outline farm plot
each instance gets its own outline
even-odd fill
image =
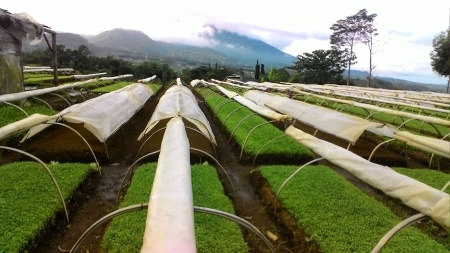
[[[212,124],[214,133],[223,132],[223,136],[216,135],[218,146],[217,152],[219,161],[223,164],[226,171],[228,172],[232,182],[237,190],[238,194],[233,195],[227,179],[224,175],[219,172],[222,183],[225,187],[225,192],[228,192],[231,196],[235,206],[236,214],[248,220],[266,234],[270,231],[273,239],[271,239],[279,252],[289,252],[308,249],[312,252],[316,252],[320,249],[316,246],[311,246],[316,239],[313,235],[308,235],[302,239],[292,234],[282,225],[277,221],[278,217],[272,217],[269,212],[266,205],[256,201],[259,196],[254,193],[260,191],[251,180],[250,173],[256,169],[247,163],[240,161],[241,146],[247,146],[247,144],[243,145],[246,136],[242,138],[239,145],[230,145],[227,141],[237,124],[226,130],[226,126]],[[111,159],[100,160],[105,166],[101,169],[106,169],[113,167],[119,168],[113,174],[123,174],[124,171],[133,160],[137,152],[136,142],[137,135],[143,130],[155,107],[158,97],[151,101],[134,117],[118,132],[115,133],[107,144]],[[32,144],[25,142],[23,147],[28,149],[39,142],[46,142],[52,151],[52,155],[42,155],[50,160],[63,148],[63,152],[68,143],[57,139],[64,139],[68,137],[69,131],[61,132],[55,131],[51,133],[44,134],[37,139]],[[70,230],[64,234],[72,234],[71,240],[64,236],[52,236],[52,244],[40,247],[37,252],[58,252],[57,246],[63,249],[69,249],[84,230],[82,228],[75,232]],[[303,163],[312,159],[312,152],[307,148],[308,159],[302,161],[296,160],[296,153],[287,156],[284,154],[273,155],[269,152],[264,154],[265,159],[257,159],[259,165],[267,163],[274,164],[294,164],[296,168]],[[216,107],[211,106],[211,110],[206,114],[210,122],[215,121],[211,113],[219,111],[225,110],[227,106],[236,102],[224,102],[224,97],[217,94],[211,94],[212,102]],[[103,238],[103,228],[95,235],[99,238],[89,240],[90,247],[85,249],[93,252],[100,248],[100,242]],[[244,237],[249,247],[248,252],[263,252],[268,250],[262,245],[256,245],[249,242],[252,238],[244,232]],[[76,216],[79,222],[84,224],[84,229],[97,219],[86,221],[90,216],[89,212],[94,211],[92,207],[87,212],[82,211],[80,216]],[[79,149],[76,160],[82,157],[88,161],[86,147],[80,144],[78,148]],[[245,151],[246,156],[253,158],[261,148],[261,146],[249,152]],[[228,114],[223,117],[224,120],[237,107],[228,109]],[[98,194],[91,195],[99,201],[106,196],[95,196]],[[138,200],[137,202],[141,203],[148,200],[148,193],[145,193],[145,200]],[[110,180],[111,184],[107,187],[113,188],[117,194],[117,192],[113,185],[114,180]],[[305,244],[305,239],[310,241],[307,246],[302,248],[300,244]],[[257,124],[272,125],[260,120]],[[133,192],[132,188],[128,188],[127,196]],[[106,171],[104,177],[111,176],[107,169]],[[76,222],[70,225],[76,228],[79,224]],[[59,160],[64,160],[65,156],[57,156]],[[53,148],[54,144],[62,145],[58,148]],[[254,127],[250,126],[247,130],[247,134]],[[117,176],[115,183],[117,184],[120,177]],[[112,208],[115,204],[110,204],[108,208]],[[399,239],[394,239],[389,243],[393,243]],[[399,219],[394,216],[394,223]],[[431,240],[431,244],[436,245],[435,241]],[[438,245],[436,249],[440,250],[442,247]],[[230,116],[226,122],[230,121],[232,116]],[[288,185],[298,185],[292,182]],[[300,228],[306,230],[303,224]],[[424,235],[419,232],[419,238]],[[206,106],[202,105],[202,109],[205,110]],[[258,135],[258,139],[266,136],[262,136]],[[238,128],[243,127],[243,122]],[[270,145],[264,148],[268,150]],[[109,166],[108,163],[116,163]],[[283,191],[282,196],[287,193]],[[123,137],[117,138],[120,134]],[[391,227],[387,225],[387,230]],[[39,149],[33,149],[37,152]],[[135,179],[133,176],[133,185]],[[196,191],[194,183],[194,192]],[[238,191],[247,191],[242,193]],[[242,195],[251,195],[245,197]],[[106,242],[106,236],[103,241]],[[149,186],[146,191],[150,190]],[[111,197],[112,193],[107,196]],[[208,96],[204,96],[206,100]],[[274,129],[279,130],[275,126]],[[278,143],[274,141],[272,144]],[[223,120],[216,123],[223,122]],[[327,170],[331,171],[328,167]],[[298,240],[298,242],[293,241]]]

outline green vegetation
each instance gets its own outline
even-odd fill
[[[34,75],[28,75],[28,78],[24,78],[24,86],[32,86],[34,85],[39,86],[42,88],[49,87],[53,87],[53,79],[54,81],[53,75],[41,74],[36,74]],[[73,81],[73,77],[71,76],[58,76],[58,78],[59,84],[64,83],[71,81]]]
[[[0,106],[0,127],[2,127],[9,124],[25,118],[27,117],[24,112],[14,106],[4,105],[5,106]],[[57,113],[57,112],[51,109],[47,106],[39,105],[33,105],[29,106],[25,106],[21,107],[28,115],[33,115],[31,114],[37,113],[47,115],[53,115]]]
[[[449,57],[450,53],[450,47],[448,46],[450,43],[450,28],[445,31],[443,31],[439,34],[434,37],[433,42],[433,49],[430,54],[432,71],[441,76],[449,78],[447,86],[447,93],[449,93],[450,81],[450,61]]]
[[[48,174],[40,164],[32,162],[19,162],[0,166],[0,252],[3,253],[24,252],[27,247],[34,246],[36,236],[45,231],[48,226],[56,222],[55,218],[59,212],[63,209],[57,190]],[[49,167],[58,183],[62,193],[66,201],[71,198],[74,192],[87,177],[91,173],[96,172],[96,167],[88,164],[68,164],[50,163]]]
[[[205,214],[195,213],[195,231],[197,247],[197,252],[248,252],[248,249],[242,237],[241,231],[236,223],[217,217]],[[137,211],[139,212],[128,213],[113,219],[110,224],[103,238],[102,247],[102,251],[111,253],[116,252],[139,252],[142,245],[142,235],[144,234],[147,211]],[[192,178],[194,205],[199,206],[217,209],[230,213],[234,213],[233,207],[230,201],[224,194],[222,186],[214,167],[207,165],[192,165]],[[151,163],[139,167],[133,177],[132,182],[123,201],[121,202],[120,207],[124,207],[137,204],[148,202],[157,164]]]
[[[200,88],[197,91],[204,97],[206,102],[213,110],[216,114],[216,116],[222,123],[228,132],[232,134],[238,144],[242,147],[244,147],[244,151],[247,155],[254,156],[260,151],[259,155],[267,155],[288,158],[298,158],[308,160],[312,159],[312,152],[304,146],[286,135],[283,139],[278,137],[285,135],[283,131],[280,130],[263,118],[256,114],[243,121],[244,118],[255,113],[245,107],[235,110],[241,106],[238,102],[232,102],[220,105],[228,99],[208,89]],[[264,145],[272,140],[276,140],[265,148]],[[250,132],[252,133],[245,143],[245,141]],[[261,125],[252,132],[251,132],[257,125]]]
[[[402,220],[396,216],[383,204],[366,195],[351,183],[326,166],[307,166],[286,185],[280,195],[280,199],[283,205],[294,217],[299,225],[311,238],[319,244],[322,252],[370,252],[384,235]],[[448,252],[449,249],[431,239],[414,227],[410,227],[401,231],[384,246],[383,252],[407,253],[418,252]],[[262,166],[258,171],[266,178],[275,193],[283,182],[299,167],[294,166]]]
[[[342,75],[345,69],[346,59],[343,51],[340,51],[335,49],[331,50],[315,50],[310,53],[306,53],[297,56],[297,60],[291,68],[297,73],[297,79],[295,82],[305,83],[322,84],[330,83],[337,84],[344,84],[345,82]]]

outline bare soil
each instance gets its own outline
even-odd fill
[[[91,146],[101,167],[102,174],[96,174],[80,187],[76,196],[70,203],[70,224],[65,223],[62,214],[54,226],[49,226],[35,247],[30,247],[29,252],[40,252],[51,253],[64,252],[70,249],[87,228],[100,218],[115,209],[117,196],[121,182],[127,170],[139,155],[158,150],[163,131],[158,132],[164,123],[146,136],[152,135],[152,141],[147,143],[139,150],[141,143],[136,140],[149,121],[163,91],[151,98],[140,111],[128,122],[121,127],[105,144],[101,143],[81,125],[71,124],[69,125],[80,132]],[[217,158],[229,177],[231,182],[222,170],[218,171],[226,193],[233,201],[237,215],[249,221],[267,236],[271,238],[277,252],[320,252],[318,246],[295,224],[295,220],[274,199],[273,194],[266,182],[256,171],[258,165],[264,162],[299,165],[299,161],[287,161],[281,158],[262,159],[255,167],[247,160],[240,161],[239,156],[240,150],[234,142],[228,143],[229,136],[198,96],[199,105],[209,120],[218,145],[215,152],[210,143],[192,133],[188,135],[192,147],[205,150],[212,155],[217,152]],[[45,162],[55,161],[62,162],[81,162],[90,163],[96,161],[86,144],[79,136],[69,129],[61,126],[51,126],[45,131],[17,147],[40,158]],[[372,161],[388,166],[427,167],[424,159],[414,159],[398,152],[382,148],[377,152]],[[93,231],[77,252],[99,252],[102,236],[107,224]],[[375,140],[363,137],[350,150],[366,158],[377,144]],[[250,252],[270,252],[264,243],[253,234],[243,229],[244,236],[250,248]],[[368,194],[383,195],[350,175],[343,170],[332,166],[356,185],[365,190]],[[3,163],[28,159],[14,152],[3,152]],[[319,132],[316,136],[346,148],[347,144],[335,137]],[[191,159],[193,163],[208,160],[215,164],[208,156],[194,151]],[[298,123],[297,127],[313,135],[315,129]],[[157,154],[144,159],[140,163],[157,160]],[[389,201],[395,210],[400,204],[384,197],[384,201]],[[404,210],[398,212],[409,212],[412,210]],[[55,107],[62,106],[54,103]]]

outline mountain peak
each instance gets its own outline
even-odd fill
[[[103,32],[89,39],[90,43],[106,47],[134,51],[139,48],[147,48],[157,43],[141,31],[120,28],[116,28],[111,30]]]

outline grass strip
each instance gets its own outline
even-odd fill
[[[50,225],[54,223],[57,213],[62,211],[63,209],[58,192],[49,175],[40,164],[33,162],[18,162],[4,165],[0,167],[0,176],[1,180],[0,189],[0,253],[6,253],[23,252],[28,247],[35,246],[36,242],[33,240]],[[69,163],[65,164],[51,163],[49,167],[57,182],[65,199],[69,199],[80,184],[87,178],[90,173],[96,171],[95,166],[87,164]]]
[[[323,252],[370,252],[382,237],[393,227],[402,220],[394,214],[383,204],[368,196],[341,176],[326,166],[307,166],[284,187],[280,195],[280,199],[283,205],[295,218],[299,226],[308,233],[313,240],[317,242]],[[413,227],[408,227],[397,234],[383,247],[383,252],[408,253],[419,252],[449,252],[445,247]],[[258,169],[275,193],[283,182],[299,167],[293,166],[263,166]]]
[[[258,115],[254,115],[241,122],[246,117],[254,112],[245,107],[237,110],[241,105],[237,102],[223,103],[228,99],[208,89],[199,88],[198,90],[212,110],[216,112],[216,116],[222,123],[228,132],[232,134],[240,147],[244,146],[244,152],[249,156],[261,155],[280,156],[286,158],[291,158],[312,159],[312,153],[308,148],[283,133],[283,131],[271,124],[266,124],[267,120]],[[265,147],[266,144],[275,139],[278,139]],[[245,140],[251,131],[251,133],[246,143]],[[261,125],[252,132],[252,129],[259,125]],[[285,137],[279,139],[279,137],[285,135]]]
[[[205,214],[194,213],[197,250],[199,252],[248,252],[248,248],[243,238],[239,227],[236,223],[217,217]],[[103,238],[102,245],[102,252],[114,253],[115,252],[140,252],[147,214],[146,210],[137,212],[129,213],[117,217],[112,220]],[[203,164],[203,165],[192,165],[192,178],[194,205],[199,206],[217,209],[230,213],[235,213],[231,202],[224,194],[223,188],[216,171],[214,167]],[[148,202],[156,169],[157,163],[150,163],[139,167],[133,177],[132,182],[123,201],[121,202],[120,207],[124,207],[137,204]]]

